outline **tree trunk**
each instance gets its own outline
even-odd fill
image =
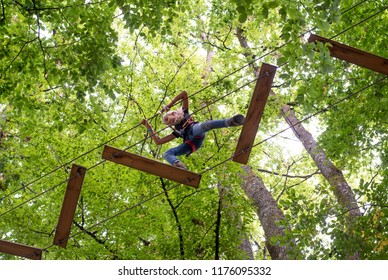
[[[250,65],[253,69],[255,77],[259,77],[260,67],[257,66],[255,62],[250,62],[255,60],[256,56],[257,55],[253,54],[243,33],[244,33],[244,31],[241,27],[237,27],[236,31],[236,35],[240,43],[240,46],[244,48],[244,55],[250,63]]]
[[[205,87],[208,83],[207,79],[213,70],[212,65],[212,60],[215,53],[211,47],[208,47],[207,49],[206,64],[203,75],[202,76],[203,81],[202,83]],[[206,41],[207,37],[208,36],[204,33],[202,33],[201,36],[202,41]]]
[[[254,256],[251,244],[248,237],[243,237],[242,239],[241,237],[240,249],[246,253],[246,257],[245,260],[254,260]]]
[[[271,240],[276,237],[285,237],[284,227],[278,225],[278,222],[285,219],[283,213],[279,208],[275,200],[271,194],[266,188],[261,178],[255,175],[251,168],[247,166],[241,166],[247,174],[243,177],[242,188],[248,197],[252,202],[257,211],[258,216],[265,233],[266,242],[266,246],[273,260],[284,260],[289,259],[286,246],[279,246]]]
[[[328,158],[325,152],[318,144],[309,132],[304,128],[288,105],[284,105],[282,108],[282,113],[284,117],[296,136],[302,143],[320,170],[322,174],[333,188],[336,197],[341,206],[345,208],[348,212],[350,217],[355,218],[361,216],[361,214],[354,194],[343,175],[342,171],[337,168]]]
[[[282,113],[286,121],[290,126],[296,136],[302,143],[307,151],[308,152],[323,175],[332,187],[335,196],[338,202],[348,213],[348,223],[349,227],[348,232],[351,232],[352,225],[356,222],[357,217],[362,216],[353,192],[343,175],[342,171],[337,168],[328,158],[325,152],[318,144],[310,133],[305,129],[297,118],[292,110],[287,104],[282,107]],[[351,259],[359,259],[359,252],[353,252],[347,257]]]

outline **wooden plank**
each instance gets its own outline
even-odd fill
[[[351,63],[371,70],[377,72],[388,75],[388,59],[354,48],[337,42],[314,34],[311,34],[308,40],[310,42],[315,42],[330,43],[331,45],[329,49],[331,56],[347,61]]]
[[[86,168],[84,167],[73,164],[70,174],[67,187],[64,198],[54,238],[53,244],[65,248],[69,237],[79,197],[84,179],[86,172]]]
[[[42,249],[28,246],[17,243],[7,241],[3,240],[0,240],[0,252],[7,254],[13,255],[36,260],[40,260],[42,256]]]
[[[271,88],[272,84],[276,71],[277,67],[272,65],[266,64],[262,64],[260,71],[252,97],[250,103],[247,114],[239,139],[235,152],[235,156],[233,157],[233,161],[243,164],[247,163],[250,155],[251,149],[253,145],[255,137],[257,133],[260,121],[263,114],[264,110]]]
[[[102,157],[107,160],[124,165],[130,167],[161,177],[183,184],[196,188],[199,186],[201,175],[185,170],[178,168],[168,164],[163,163],[140,156],[124,151],[105,145]]]

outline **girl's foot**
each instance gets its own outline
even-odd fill
[[[174,166],[181,169],[186,170],[187,170],[187,168],[182,162],[178,160],[179,161],[175,161],[173,164],[173,166]]]
[[[238,114],[227,120],[227,125],[230,126],[239,126],[243,124],[245,120],[245,117],[243,115],[239,114]]]

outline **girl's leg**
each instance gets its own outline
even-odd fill
[[[227,119],[224,119],[220,120],[209,120],[205,122],[193,124],[192,132],[193,136],[200,136],[210,130],[215,129],[227,127],[226,122]]]
[[[200,136],[207,132],[208,131],[214,129],[222,128],[231,126],[235,126],[242,125],[244,122],[244,116],[240,115],[233,116],[235,117],[219,120],[209,120],[205,122],[201,123],[194,124],[192,130],[193,137],[194,136]]]
[[[188,144],[184,143],[182,143],[182,144],[176,147],[172,148],[168,150],[163,154],[163,158],[172,165],[178,161],[179,161],[177,157],[177,156],[186,155],[191,153],[191,148]]]

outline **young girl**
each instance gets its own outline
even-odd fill
[[[171,141],[177,138],[183,138],[184,142],[177,147],[167,150],[163,155],[164,159],[174,166],[183,169],[187,170],[186,166],[177,158],[177,156],[188,155],[199,149],[202,145],[206,136],[206,132],[212,129],[234,126],[238,126],[243,124],[245,119],[243,115],[236,115],[231,118],[216,120],[209,120],[205,122],[195,122],[189,113],[188,109],[189,105],[187,91],[183,91],[175,97],[168,105],[163,107],[161,113],[167,112],[162,118],[162,122],[174,129],[173,133],[167,136],[160,138],[155,134],[149,122],[145,119],[142,120],[142,124],[146,127],[156,145],[160,145]],[[175,104],[182,99],[182,107],[174,111],[168,112],[172,106]]]

